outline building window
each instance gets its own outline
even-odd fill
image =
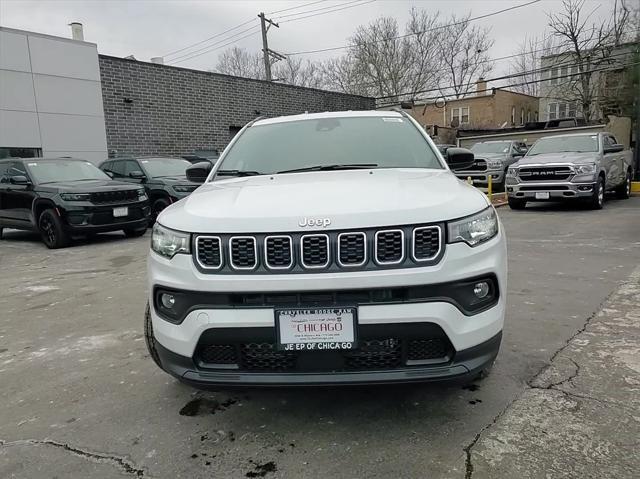
[[[536,110],[534,113],[534,120],[535,122],[539,121],[539,118],[538,113]]]
[[[525,116],[525,112],[524,108],[521,108],[520,117],[520,125],[524,125]]]
[[[515,114],[516,116],[515,110],[516,112],[515,107],[516,106],[512,106],[511,113],[511,124],[514,125],[515,123]]]
[[[4,147],[0,147],[0,159],[9,158],[25,158],[42,157],[42,148],[20,148]]]
[[[577,116],[578,110],[578,101],[572,101],[570,102],[557,102],[549,103],[548,108],[548,120],[552,120],[568,118],[573,118]]]
[[[469,107],[461,107],[452,109],[451,120],[458,120],[458,124],[462,125],[463,124],[469,124]]]
[[[527,121],[528,123],[531,122],[531,112],[529,109],[527,112]]]

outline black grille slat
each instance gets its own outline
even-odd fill
[[[401,262],[404,256],[404,236],[402,230],[390,230],[388,231],[381,231],[376,233],[376,261],[382,264],[387,263],[392,264]]]
[[[350,370],[376,370],[393,369],[402,365],[402,340],[395,338],[390,338],[386,339],[375,339],[363,340],[357,350],[344,352],[345,360],[345,369]]]
[[[240,269],[252,269],[257,266],[256,243],[256,239],[253,237],[234,237],[230,239],[230,260],[233,267]]]
[[[302,244],[301,251],[303,266],[315,268],[326,266],[329,261],[329,252],[328,237],[325,235],[307,235],[302,238]]]
[[[449,353],[447,342],[440,338],[436,338],[432,339],[416,339],[408,341],[407,356],[407,360],[420,361],[438,359],[442,359],[447,357]]]
[[[218,268],[222,266],[222,259],[221,242],[220,238],[214,237],[197,237],[197,257],[200,264],[207,268]]]
[[[339,236],[338,240],[339,260],[342,265],[349,266],[357,266],[363,264],[366,260],[366,237],[364,233],[358,233],[344,233]]]
[[[214,344],[203,348],[200,354],[200,361],[207,364],[236,364],[238,361],[236,346],[229,344]]]
[[[273,343],[249,343],[240,345],[241,355],[241,368],[250,371],[282,371],[294,369],[296,362],[296,354],[292,352],[278,351]]]
[[[436,227],[425,227],[423,228],[417,228],[414,230],[413,241],[413,252],[414,258],[418,261],[425,261],[431,259],[439,253],[440,247],[440,229]]]
[[[468,168],[467,168],[463,171],[486,171],[487,169],[487,164],[486,160],[482,159],[476,159],[472,165]]]
[[[270,268],[286,269],[292,265],[292,241],[290,237],[286,236],[277,236],[265,238],[265,259],[266,265]]]
[[[91,202],[95,204],[109,204],[124,203],[133,202],[138,200],[138,190],[116,190],[114,191],[109,191],[97,192],[91,193]]]
[[[571,169],[572,168],[559,166],[560,167],[521,167],[518,172],[518,175],[521,181],[560,181],[569,179],[573,173]]]

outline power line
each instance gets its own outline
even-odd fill
[[[297,12],[277,16],[277,19],[300,15],[328,10],[339,7],[341,7],[362,1],[363,0],[352,0],[345,2],[336,4],[315,9]]]
[[[340,8],[335,8],[335,9],[313,14],[295,18],[290,19],[281,21],[280,23],[284,23],[301,20],[317,16],[335,12],[356,7],[371,3],[377,0],[367,0],[361,3],[353,4],[362,0],[356,0],[344,5],[348,5]]]
[[[162,56],[166,58],[167,57],[186,50],[199,45],[207,42],[213,39],[221,36],[248,24],[256,20],[252,17],[251,19],[235,26],[225,31],[212,36],[206,39],[190,45],[174,51],[168,53]]]
[[[265,14],[270,15],[271,15],[282,12],[289,11],[295,9],[307,7],[313,5],[320,3],[323,3],[329,0],[318,0],[316,1],[305,4],[300,5],[279,10],[268,12]]]
[[[488,83],[498,81],[515,78],[528,75],[542,73],[552,68],[560,68],[580,65],[573,59],[564,63],[555,63],[552,65],[545,67],[540,67],[532,70],[528,70],[484,80]],[[424,93],[428,93],[438,91],[442,91],[445,87],[438,87],[430,89],[409,92],[401,93],[376,97],[378,100],[397,97],[399,96],[412,95]],[[616,54],[610,54],[606,59],[623,56],[628,56],[628,52],[620,52]],[[477,83],[474,81],[459,85],[462,87],[465,86],[467,87]],[[576,72],[568,76],[577,76],[581,74],[581,72]],[[588,71],[584,71],[583,73],[588,73]],[[545,80],[549,80],[552,78],[544,79]]]
[[[461,24],[477,20],[486,18],[503,13],[528,6],[539,2],[542,0],[533,0],[526,3],[518,5],[475,17],[471,17],[461,21],[438,26],[419,32],[415,32],[377,41],[371,43],[378,43],[395,39],[399,39],[414,35],[422,34],[427,32],[450,27]],[[314,50],[287,53],[287,56],[291,56],[307,54],[311,54],[344,49],[353,48],[357,46],[362,46],[362,44],[355,44],[353,45],[346,45],[337,47],[333,47]]]
[[[200,53],[195,54],[179,60],[174,60],[167,64],[173,65],[184,62],[191,59],[211,52],[225,47],[236,43],[241,40],[258,34],[260,30],[256,30],[252,32],[226,43],[207,50]],[[230,37],[224,40],[228,40],[232,37]]]
[[[503,89],[543,82],[544,81],[563,79],[579,76],[580,74],[571,73],[573,74],[561,75],[544,79],[532,80],[504,85],[497,89]],[[605,68],[593,69],[581,72],[583,74],[610,71],[616,70],[622,67],[623,68],[640,65],[640,62],[635,62],[631,63],[627,63],[620,65],[610,66]],[[456,97],[455,92],[450,94],[443,94],[436,96],[417,98],[412,99],[412,101],[423,101],[443,99],[449,97]],[[398,101],[391,102],[377,105],[377,108],[382,108],[388,106],[397,105]],[[493,88],[485,88],[487,89],[478,90],[473,93],[484,93],[495,90]],[[403,96],[402,94],[397,96]]]

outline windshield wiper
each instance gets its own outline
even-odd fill
[[[297,172],[318,171],[333,171],[338,170],[361,169],[365,169],[374,168],[378,166],[377,164],[370,163],[372,164],[343,164],[321,165],[312,166],[294,169],[278,171],[276,174],[293,173]]]
[[[227,170],[219,170],[216,172],[216,176],[236,176],[240,177],[251,176],[263,175],[263,173],[256,171],[248,170],[244,170],[231,169]]]

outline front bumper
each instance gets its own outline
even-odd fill
[[[436,265],[414,268],[309,274],[229,275],[202,274],[198,271],[190,255],[178,254],[171,261],[150,252],[148,264],[150,313],[155,337],[158,343],[164,369],[183,380],[197,384],[332,384],[416,381],[461,376],[475,372],[491,361],[497,352],[499,339],[491,339],[501,334],[505,315],[506,269],[506,242],[501,226],[498,235],[486,243],[472,248],[463,243],[448,244],[442,259]],[[459,282],[487,276],[494,277],[500,294],[497,301],[491,307],[466,314],[452,302],[436,298],[381,304],[373,302],[359,304],[357,300],[350,305],[358,307],[358,333],[374,334],[369,329],[381,326],[391,328],[383,338],[412,338],[405,335],[405,328],[423,325],[435,332],[421,336],[425,339],[444,338],[452,351],[445,359],[429,365],[401,364],[391,370],[343,371],[338,367],[331,372],[293,371],[284,373],[243,371],[214,371],[198,364],[198,354],[205,338],[218,338],[237,330],[244,331],[258,330],[263,332],[262,343],[273,343],[275,336],[275,305],[264,302],[252,305],[226,304],[197,304],[191,307],[181,323],[175,324],[162,318],[154,307],[154,292],[158,288],[214,294],[256,295],[310,292],[352,291],[414,287]],[[314,301],[313,306],[326,307]]]
[[[584,182],[580,183],[566,182],[521,182],[512,184],[508,181],[506,187],[507,195],[512,198],[516,198],[531,201],[542,201],[549,200],[551,201],[563,199],[582,198],[592,198],[595,182]]]
[[[98,233],[128,229],[141,229],[148,225],[150,212],[149,203],[145,201],[134,202],[119,204],[95,205],[89,202],[65,202],[59,209],[67,231],[71,234],[85,234]],[[128,207],[128,216],[114,217],[114,208]]]
[[[503,183],[505,178],[505,172],[501,169],[496,170],[489,170],[481,172],[475,171],[470,171],[466,172],[460,171],[456,171],[455,174],[458,178],[462,180],[466,180],[470,177],[472,179],[474,186],[475,184],[487,186],[488,184],[490,176],[492,183]]]

